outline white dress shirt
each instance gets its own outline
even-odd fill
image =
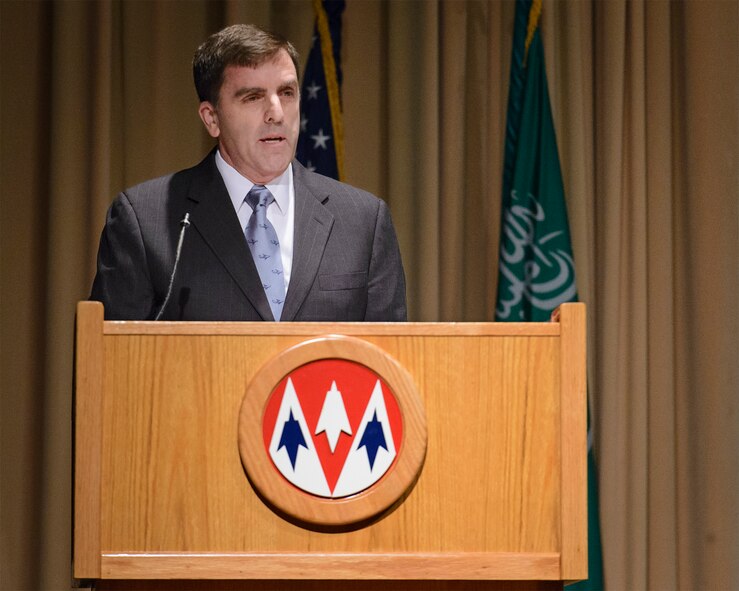
[[[265,185],[275,199],[269,206],[267,210],[267,218],[275,229],[280,245],[280,251],[284,274],[285,290],[286,294],[291,274],[294,237],[295,198],[292,165],[289,165],[285,172]],[[239,220],[242,230],[244,230],[253,211],[244,198],[256,183],[243,176],[222,158],[220,151],[216,151],[216,165],[223,179]]]

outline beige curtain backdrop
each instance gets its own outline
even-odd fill
[[[590,389],[598,467],[607,589],[739,589],[739,325],[736,300],[739,286],[739,4],[734,0],[581,2],[545,2],[542,28],[581,296],[589,311]],[[1,218],[2,426],[0,589],[69,589],[71,582],[72,373],[74,305],[88,295],[104,212],[117,191],[132,184],[197,162],[211,145],[197,117],[189,61],[195,48],[208,34],[229,23],[251,21],[290,36],[306,58],[312,32],[312,5],[301,0],[226,1],[7,1],[0,2],[1,110]],[[344,99],[348,180],[388,200],[397,226],[407,274],[410,311],[413,320],[491,320],[495,298],[503,140],[514,5],[510,2],[349,0],[344,19]]]

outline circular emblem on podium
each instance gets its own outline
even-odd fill
[[[425,455],[427,437],[424,410],[413,381],[407,371],[377,346],[357,338],[330,336],[307,341],[280,353],[259,370],[248,386],[241,408],[239,428],[239,447],[243,464],[252,484],[263,499],[288,518],[313,526],[347,526],[367,522],[387,511],[409,492],[420,472]]]

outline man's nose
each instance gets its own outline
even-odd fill
[[[283,119],[284,113],[280,99],[280,97],[276,95],[271,96],[269,102],[269,106],[265,114],[265,121],[271,123],[281,123]]]

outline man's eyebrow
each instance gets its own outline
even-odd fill
[[[286,81],[280,85],[279,89],[292,88],[298,88],[299,85],[297,80],[295,79],[291,79],[287,81]]]
[[[241,87],[235,91],[234,96],[235,98],[239,98],[251,94],[262,94],[266,93],[266,89],[261,87]],[[298,84],[297,80],[293,79],[283,83],[279,86],[279,90],[292,89],[298,89]]]
[[[266,92],[265,88],[257,87],[241,87],[234,93],[234,97],[238,98],[244,96],[248,94],[258,94]]]

